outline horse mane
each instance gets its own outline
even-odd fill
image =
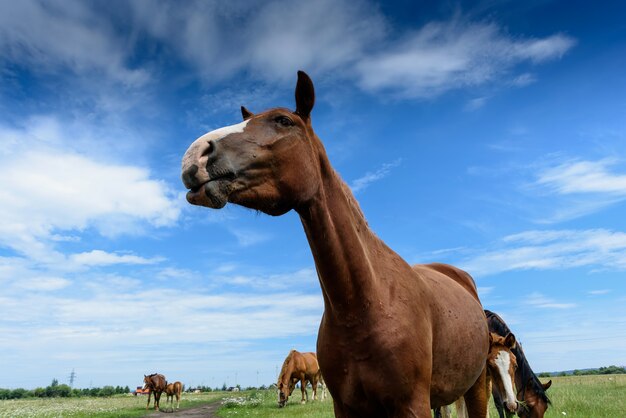
[[[278,382],[281,382],[284,378],[285,374],[289,371],[287,369],[291,362],[294,356],[297,351],[293,348],[289,353],[287,357],[285,359],[282,366],[281,371],[279,375]]]
[[[343,191],[353,212],[357,215],[357,218],[361,218],[365,224],[365,226],[369,226],[364,214],[361,209],[359,204],[354,195],[351,189],[347,184],[335,170],[335,175],[338,179],[341,185]]]
[[[515,347],[511,350],[516,358],[519,370],[521,374],[522,387],[517,390],[524,393],[529,386],[545,403],[552,404],[540,381],[530,366],[522,348],[521,342],[517,341]],[[490,330],[501,336],[505,336],[512,331],[511,330],[500,316],[493,312],[488,310],[484,310]]]

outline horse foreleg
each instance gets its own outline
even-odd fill
[[[160,400],[161,393],[155,391],[154,397],[155,399],[154,403],[155,405],[155,410],[157,411],[159,410]]]
[[[304,376],[302,376],[301,379],[300,383],[301,385],[301,389],[302,395],[301,404],[305,404],[308,399],[308,394],[306,391],[306,380]]]
[[[146,410],[150,409],[149,408],[150,399],[152,394],[152,391],[147,392],[149,393],[146,407]]]

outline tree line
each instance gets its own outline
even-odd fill
[[[129,393],[130,390],[128,386],[123,387],[119,386],[105,386],[101,388],[85,388],[81,389],[73,388],[65,384],[59,384],[58,379],[53,379],[51,384],[44,388],[40,387],[30,390],[21,388],[13,389],[6,389],[0,388],[0,399],[4,400],[9,399],[16,399],[37,397],[42,398],[69,397],[79,397],[83,396],[100,397],[108,397],[117,394],[122,394]]]
[[[580,370],[576,369],[570,372],[546,372],[538,374],[538,377],[567,376],[573,375],[577,376],[586,375],[598,375],[621,374],[626,374],[626,368],[613,365],[606,367],[601,367],[597,369],[588,369]]]

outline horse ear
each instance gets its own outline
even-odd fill
[[[505,346],[510,347],[508,348],[512,349],[516,347],[516,340],[514,334],[510,333],[505,337]]]
[[[298,78],[295,92],[296,104],[296,109],[295,113],[299,115],[303,120],[308,120],[315,103],[315,95],[313,83],[310,77],[304,71],[298,71]]]
[[[542,385],[542,386],[544,390],[544,391],[551,387],[552,383],[552,380],[549,380],[547,383],[543,384]]]
[[[250,119],[253,115],[254,117],[253,113],[248,110],[245,106],[241,106],[241,110],[242,116],[244,121]]]

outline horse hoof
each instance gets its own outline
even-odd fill
[[[301,403],[302,405],[306,404],[306,401],[302,400]]]

